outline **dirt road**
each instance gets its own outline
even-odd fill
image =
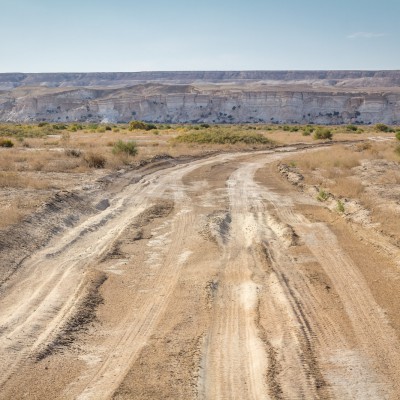
[[[387,281],[388,299],[400,290],[398,266],[389,258],[358,239],[349,225],[334,216],[315,200],[297,191],[279,177],[274,163],[290,157],[290,152],[265,151],[251,154],[222,154],[146,173],[130,171],[117,177],[104,189],[93,192],[91,200],[94,211],[81,216],[68,228],[54,234],[47,243],[24,260],[1,285],[0,296],[0,399],[7,399],[272,399],[396,399],[400,397],[400,354],[396,308],[374,294],[374,281]]]

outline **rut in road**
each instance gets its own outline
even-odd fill
[[[294,199],[282,196],[254,182],[254,173],[265,164],[274,160],[275,156],[257,158],[259,162],[244,162],[227,181],[232,222],[229,241],[222,248],[221,267],[223,271],[218,286],[218,299],[215,305],[211,328],[205,340],[203,365],[204,371],[199,385],[201,398],[291,399],[306,398],[368,398],[372,399],[395,398],[398,392],[399,362],[399,346],[395,335],[374,299],[357,267],[340,246],[335,236],[325,224],[312,223],[302,215],[293,212]],[[329,278],[344,310],[343,318],[349,318],[354,335],[350,340],[339,322],[325,312],[321,297],[298,269],[296,258],[291,255],[290,248],[297,242],[302,242],[310,261],[318,263]],[[260,308],[264,309],[264,322],[259,321]],[[258,250],[261,245],[264,250],[264,257]]]
[[[304,328],[305,320],[295,320],[295,307],[291,302],[294,298],[276,278],[275,273],[269,274],[270,262],[260,250],[266,242],[276,241],[274,248],[280,254],[286,253],[286,247],[279,235],[286,227],[282,227],[268,216],[260,188],[254,183],[254,172],[265,163],[274,161],[280,156],[270,156],[259,163],[244,163],[232,174],[227,183],[231,218],[230,238],[222,249],[221,274],[211,328],[205,342],[203,381],[200,385],[202,399],[244,398],[248,399],[287,398],[327,398],[324,382],[315,360],[315,355],[311,355],[313,365],[307,365],[310,361],[310,345],[303,346],[311,340],[299,328]],[[260,301],[268,304],[268,329],[275,328],[273,338],[269,336],[258,320]],[[283,380],[279,375],[278,358],[285,360],[286,373]],[[278,338],[283,344],[279,348],[272,345],[270,340]],[[278,227],[278,236],[271,227],[271,223]],[[266,284],[274,287],[273,292],[267,292]]]

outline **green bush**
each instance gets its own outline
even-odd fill
[[[379,123],[375,125],[375,129],[380,132],[388,132],[392,129],[390,127],[382,123]]]
[[[64,124],[53,124],[52,127],[53,129],[58,130],[63,130],[67,129],[67,126]]]
[[[345,209],[344,204],[341,200],[338,200],[337,203],[337,208],[338,212],[343,213],[344,213]]]
[[[119,154],[123,153],[131,156],[135,156],[136,155],[138,151],[136,142],[132,141],[128,142],[125,142],[121,140],[118,140],[113,146],[113,150],[112,150],[114,154]]]
[[[303,130],[302,135],[305,136],[310,136],[314,131],[314,127],[313,127],[309,125],[307,125]]]
[[[329,194],[322,189],[321,188],[318,194],[317,199],[318,200],[322,202],[326,201],[328,199],[329,195]]]
[[[313,136],[315,140],[327,139],[331,140],[333,136],[331,131],[329,129],[320,127],[316,129]]]
[[[141,121],[138,121],[134,120],[129,123],[129,129],[130,131],[137,130],[144,130],[148,131],[149,130],[155,129],[158,127],[155,125],[150,123],[146,123]]]
[[[282,128],[283,131],[292,132],[296,132],[300,129],[296,126],[292,126],[284,125]]]
[[[400,131],[397,131],[396,136],[397,139],[400,140]]]
[[[0,139],[0,147],[10,148],[14,146],[14,143],[9,139]]]
[[[347,131],[348,131],[352,132],[350,131],[356,132],[358,130],[357,126],[353,125],[347,125],[346,127]]]

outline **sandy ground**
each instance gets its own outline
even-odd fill
[[[145,169],[114,174],[105,185],[57,197],[21,227],[8,230],[8,238],[1,236],[0,338],[0,399],[316,399],[398,399],[400,395],[400,362],[398,301],[400,290],[399,267],[393,254],[385,251],[385,236],[378,236],[374,246],[344,218],[339,218],[322,204],[287,182],[277,170],[275,162],[287,160],[297,150],[293,148],[249,153],[223,154],[189,162],[154,165]],[[19,244],[9,238],[18,234],[33,238]]]

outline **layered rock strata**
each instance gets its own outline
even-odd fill
[[[307,123],[330,124],[353,123],[367,124],[381,122],[392,124],[400,124],[400,71],[245,71],[241,72],[160,72],[126,73],[60,74],[0,74],[0,121],[16,122],[49,121],[65,122],[80,121],[107,122],[127,122],[133,119],[156,122],[259,123]]]

